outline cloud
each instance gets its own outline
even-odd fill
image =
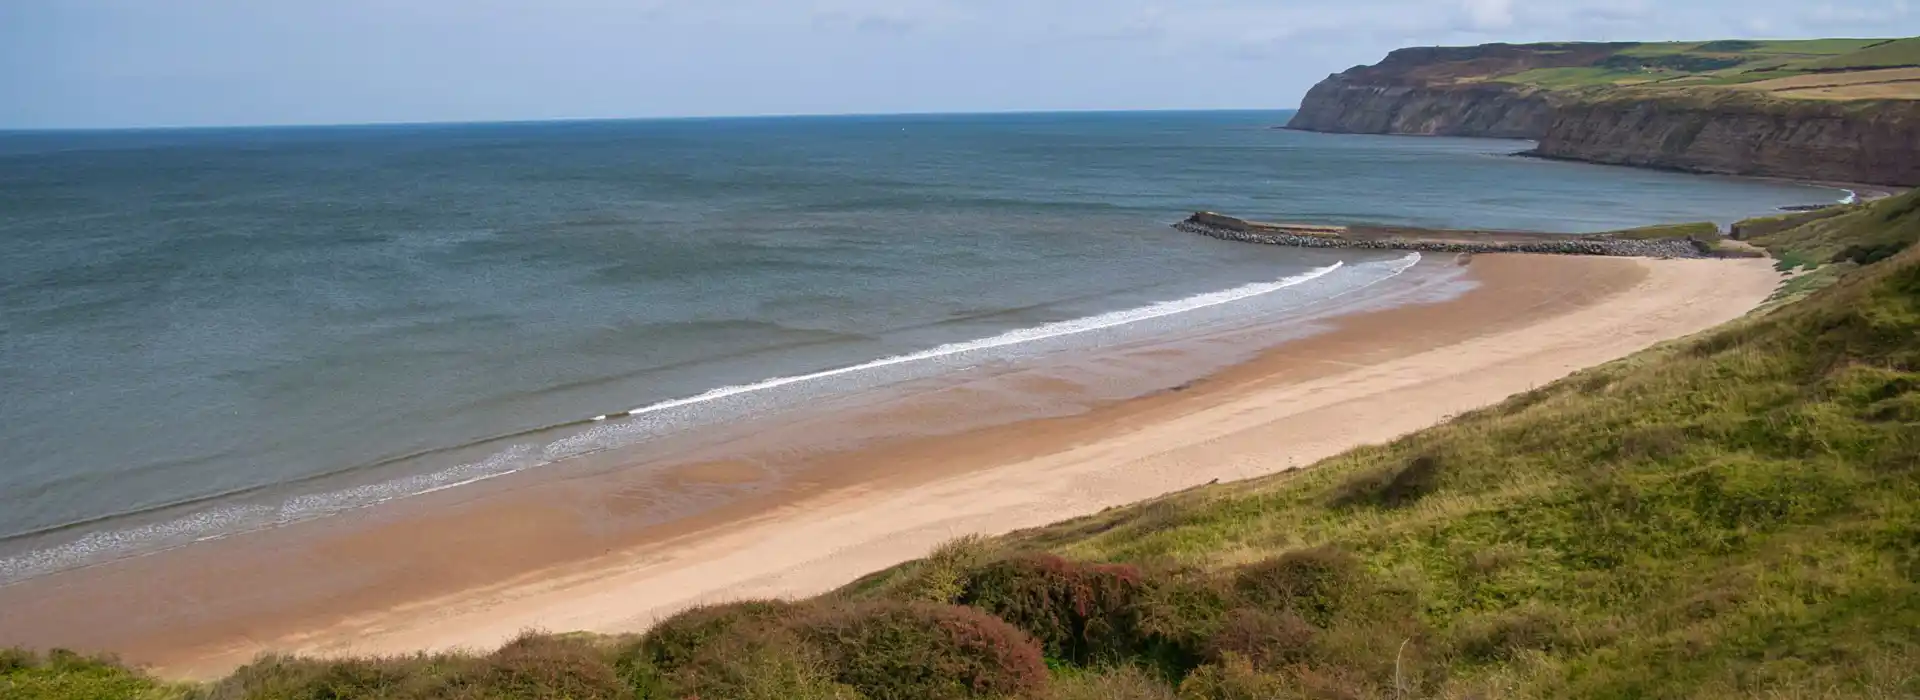
[[[1512,0],[1462,0],[1462,6],[1467,16],[1470,27],[1477,30],[1488,31],[1502,29],[1512,26],[1515,21],[1513,4]]]

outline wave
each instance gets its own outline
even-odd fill
[[[1273,282],[1248,284],[1240,287],[1119,311],[1012,331],[980,340],[945,344],[928,350],[893,356],[856,365],[808,374],[775,378],[751,384],[721,387],[698,395],[656,403],[624,411],[625,416],[637,416],[729,397],[895,365],[1110,328],[1263,295],[1320,278],[1342,267],[1343,261]],[[594,420],[605,420],[609,416],[601,415]]]
[[[251,504],[216,507],[160,522],[122,529],[90,532],[66,543],[0,559],[0,585],[108,559],[136,555],[331,515],[401,499],[464,486],[609,448],[598,428],[619,423],[621,418],[642,418],[679,408],[877,369],[1109,329],[1262,296],[1318,280],[1346,266],[1339,262],[1270,282],[1257,283],[1070,320],[1060,321],[818,372],[773,378],[754,383],[720,387],[699,394],[575,420],[476,443],[482,445],[560,429],[588,427],[586,431],[541,444],[515,444],[483,459],[444,469],[361,486],[289,497],[277,504]],[[1397,259],[1363,264],[1385,266],[1386,274],[1355,289],[1396,277],[1420,261],[1418,252]]]
[[[1846,195],[1838,202],[1843,205],[1849,205],[1857,203],[1859,200],[1858,194],[1856,191],[1849,189],[1841,189]]]

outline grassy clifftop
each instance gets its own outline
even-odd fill
[[[1566,379],[1385,445],[1361,448],[1297,473],[1203,488],[1003,538],[957,541],[928,558],[877,573],[817,600],[731,604],[685,612],[642,637],[530,636],[490,654],[326,661],[268,658],[211,685],[173,686],[79,656],[0,653],[0,698],[939,698],[1010,697],[1078,700],[1340,698],[1639,697],[1891,698],[1920,696],[1920,246],[1920,193],[1910,193],[1770,234],[1759,242],[1780,253],[1837,262],[1838,282],[1803,300]],[[1863,262],[1839,254],[1865,244],[1893,250]]]
[[[1611,44],[1603,50],[1580,49],[1575,45],[1538,45],[1517,47],[1539,54],[1529,61],[1487,63],[1480,72],[1463,66],[1450,77],[1455,81],[1493,81],[1556,90],[1610,88],[1681,88],[1699,86],[1735,87],[1787,98],[1814,99],[1920,99],[1920,38],[1901,39],[1834,39],[1783,41],[1730,40],[1699,42]]]

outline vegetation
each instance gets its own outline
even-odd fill
[[[1801,225],[1751,236],[1750,241],[1778,255],[1797,254],[1823,263],[1838,262],[1871,263],[1886,259],[1920,239],[1920,199],[1908,195],[1885,199],[1863,206],[1822,210],[1797,215]]]
[[[1920,66],[1920,37],[1881,42],[1862,49],[1803,64],[1803,68],[1813,70],[1848,70]]]
[[[1607,232],[1601,235],[1617,238],[1639,240],[1649,240],[1679,238],[1702,241],[1717,240],[1721,237],[1719,227],[1711,222],[1691,222],[1693,223],[1664,224]]]
[[[131,698],[166,700],[183,697],[185,689],[162,684],[109,658],[83,656],[63,649],[41,654],[14,649],[0,649],[0,698],[27,700],[115,700]]]
[[[1895,72],[1861,74],[1871,70],[1920,67],[1920,38],[1901,39],[1833,39],[1770,41],[1727,41],[1627,44],[1598,54],[1580,53],[1578,59],[1541,67],[1519,65],[1498,69],[1478,79],[1519,84],[1555,90],[1602,90],[1626,87],[1650,88],[1748,85],[1780,97],[1830,99],[1848,96],[1909,99],[1920,98],[1920,86],[1915,85],[1912,75]],[[1812,88],[1832,88],[1831,84],[1848,86],[1837,93]],[[1804,76],[1801,82],[1784,80]]]
[[[1324,698],[1648,697],[1896,698],[1920,695],[1920,247],[1920,191],[1809,220],[1756,241],[1842,275],[1806,299],[1576,375],[1385,445],[1360,448],[1301,472],[1197,489],[1007,537],[963,540],[810,601],[737,603],[689,610],[634,638],[528,635],[492,653],[324,661],[267,657],[209,685],[168,686],[109,662],[67,654],[0,653],[0,697],[273,699],[368,698],[1042,698],[1118,700]]]

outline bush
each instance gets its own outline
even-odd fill
[[[950,605],[886,601],[854,604],[818,612],[795,622],[802,640],[818,649],[838,680],[874,700],[916,700],[1033,695],[1043,691],[1048,677],[1039,646],[1029,635],[993,616],[974,609]]]
[[[1028,554],[995,562],[970,573],[959,603],[983,609],[1026,631],[1042,643],[1049,656],[1079,664],[1135,653],[1145,645],[1139,629],[1136,601],[1144,585],[1139,570],[1132,566],[1077,563],[1049,554]]]
[[[512,641],[484,659],[472,675],[468,687],[479,691],[476,695],[489,698],[551,700],[609,700],[630,695],[627,688],[603,654],[588,642],[541,634],[526,634]]]
[[[894,600],[942,603],[955,603],[964,593],[968,572],[985,561],[990,550],[985,538],[978,536],[965,536],[940,545],[924,559],[914,564],[910,571],[903,572],[884,596]]]
[[[128,668],[111,657],[81,655],[65,650],[54,650],[43,656],[23,649],[0,648],[0,697],[9,700],[114,700],[161,696],[166,690],[143,673]]]
[[[1293,612],[1273,612],[1243,608],[1230,613],[1224,627],[1208,642],[1208,659],[1219,664],[1230,656],[1237,656],[1260,668],[1274,668],[1308,661],[1313,657],[1319,630]]]
[[[805,646],[792,631],[768,627],[754,634],[738,634],[723,636],[706,645],[663,682],[660,689],[642,697],[685,698],[708,698],[732,700],[859,700],[859,694],[850,687],[836,682],[830,669],[817,651]]]
[[[205,697],[211,700],[327,700],[364,697],[409,698],[445,695],[451,673],[432,674],[410,673],[409,665],[425,666],[430,663],[426,657],[411,659],[356,659],[322,660],[269,655],[259,658],[206,689]]]
[[[1181,683],[1178,694],[1180,700],[1359,700],[1382,696],[1378,691],[1338,670],[1324,670],[1307,666],[1295,666],[1283,672],[1269,672],[1256,668],[1246,659],[1230,654],[1223,661],[1201,667]]]
[[[622,645],[615,653],[615,666],[623,676],[632,679],[640,678],[654,669],[662,673],[669,673],[693,659],[704,646],[741,629],[774,625],[794,615],[801,607],[791,602],[772,600],[751,600],[690,608],[659,622],[639,639]]]
[[[1877,243],[1850,245],[1834,255],[1829,261],[1833,263],[1850,262],[1861,265],[1873,264],[1890,258],[1899,253],[1907,247],[1908,243],[1904,241],[1889,241]]]
[[[1235,596],[1228,585],[1221,577],[1200,570],[1169,567],[1155,570],[1151,584],[1142,590],[1134,605],[1138,618],[1137,624],[1142,639],[1148,640],[1147,648],[1141,651],[1142,660],[1154,664],[1167,677],[1180,678],[1205,661],[1208,644],[1226,623]]]
[[[1283,677],[1259,671],[1246,659],[1230,654],[1220,662],[1195,669],[1178,687],[1178,700],[1279,700],[1296,696]]]
[[[1436,456],[1422,455],[1404,464],[1353,474],[1335,489],[1329,505],[1336,507],[1368,506],[1391,509],[1407,507],[1438,489],[1443,464]]]
[[[1273,611],[1291,611],[1316,626],[1326,627],[1343,606],[1359,594],[1359,588],[1365,582],[1359,561],[1349,552],[1332,546],[1322,546],[1288,553],[1243,567],[1234,576],[1233,587],[1239,598],[1249,605]]]

